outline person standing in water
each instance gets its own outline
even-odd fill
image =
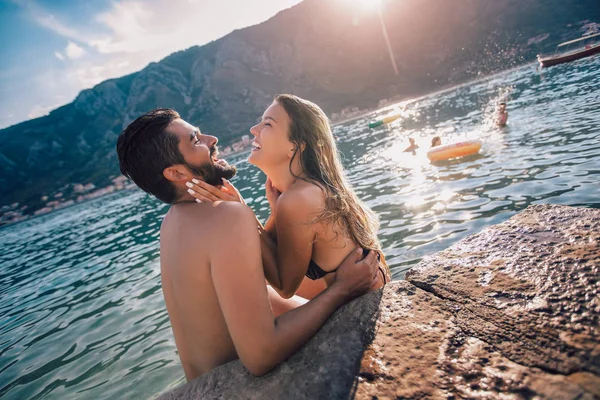
[[[432,148],[437,146],[441,146],[442,144],[441,138],[438,136],[434,136],[436,137],[432,138],[431,145]]]
[[[415,154],[415,150],[419,148],[419,147],[415,142],[414,138],[410,137],[409,140],[410,145],[402,152],[411,152],[414,154]]]
[[[498,115],[497,114],[496,124],[497,126],[502,127],[506,126],[507,121],[508,117],[508,113],[506,109],[506,104],[505,102],[501,102],[499,106]]]

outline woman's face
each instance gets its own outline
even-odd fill
[[[254,137],[253,146],[251,153],[248,159],[250,163],[262,169],[280,165],[283,163],[287,166],[294,152],[294,144],[289,141],[289,129],[291,120],[283,107],[278,102],[273,102],[264,113],[259,123],[251,128],[250,131]]]

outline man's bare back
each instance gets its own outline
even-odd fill
[[[201,206],[191,203],[184,203],[172,207],[165,217],[161,227],[160,254],[162,288],[178,351],[186,377],[189,380],[233,359],[238,358],[220,307],[211,276],[209,247],[212,242],[212,236],[220,235],[220,226],[215,219],[218,215],[208,212]],[[220,251],[228,251],[228,244],[224,242],[219,245]],[[199,228],[208,226],[215,226],[215,231]],[[248,253],[249,259],[254,256]]]
[[[262,374],[273,366],[268,354],[278,348],[269,334],[276,327],[273,323],[274,315],[269,299],[277,301],[279,308],[293,309],[303,304],[293,298],[288,300],[280,299],[273,290],[270,294],[265,285],[256,220],[248,207],[234,203],[219,203],[215,205],[190,203],[183,203],[172,206],[161,225],[161,267],[163,291],[178,350],[187,380],[192,379],[239,356],[252,373]],[[302,322],[298,319],[296,329],[300,329]],[[292,331],[281,335],[282,339]]]

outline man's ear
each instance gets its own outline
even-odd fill
[[[168,180],[173,182],[188,181],[192,179],[192,176],[188,170],[182,165],[175,165],[167,167],[163,171],[163,176]]]

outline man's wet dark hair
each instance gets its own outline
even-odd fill
[[[504,102],[499,103],[500,106],[504,105],[505,107],[506,105],[506,103]]]
[[[168,125],[173,121],[181,117],[175,110],[166,108],[158,108],[144,114],[128,125],[118,138],[116,149],[122,174],[134,181],[136,185],[146,192],[155,196],[161,201],[171,204],[176,201],[179,195],[174,185],[164,177],[163,170],[170,166],[178,164],[187,164],[178,147],[179,141],[178,137],[167,130]]]

